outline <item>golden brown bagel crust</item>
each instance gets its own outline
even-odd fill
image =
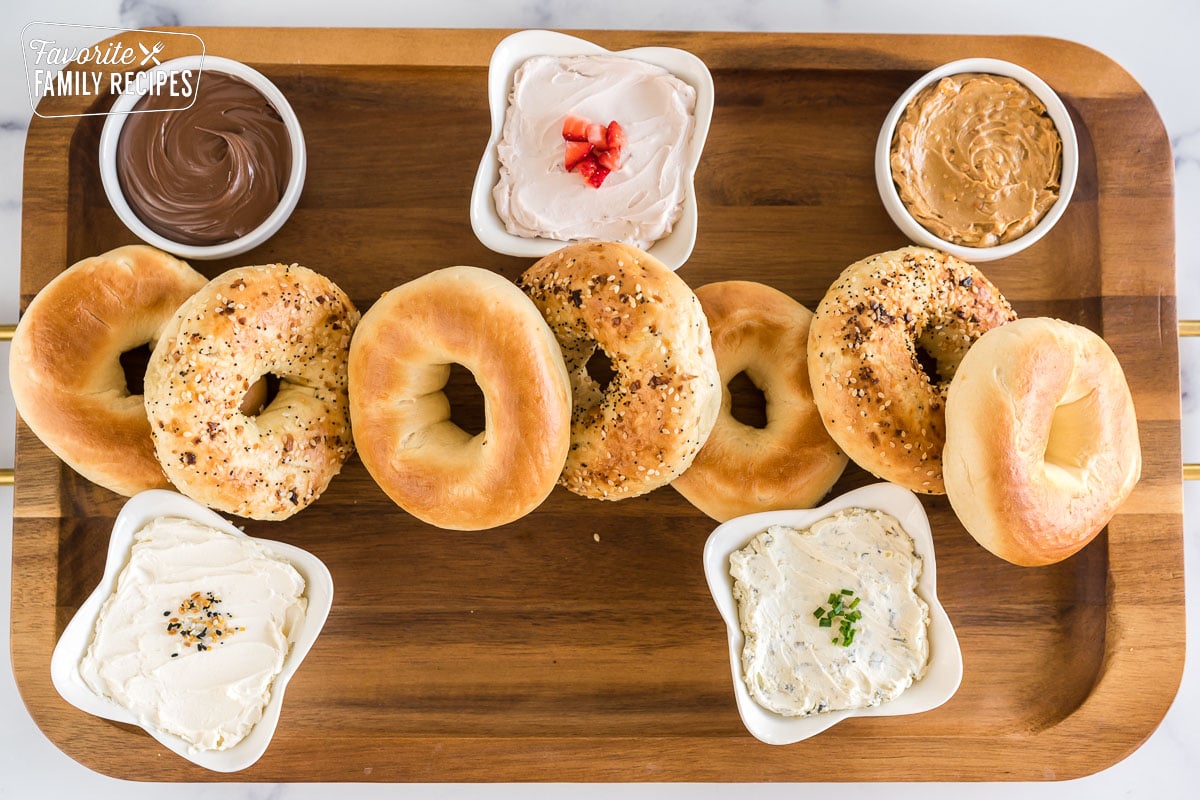
[[[141,395],[130,395],[119,358],[125,352],[156,341],[180,304],[208,282],[205,277],[180,260],[146,245],[124,246],[74,264],[49,282],[30,303],[15,331],[10,353],[9,375],[17,410],[31,430],[65,463],[88,480],[128,497],[143,490],[170,486],[155,456]]]
[[[639,495],[669,483],[689,466],[714,425],[720,405],[721,389],[708,326],[698,300],[683,280],[652,256],[632,246],[601,241],[569,245],[535,263],[517,280],[555,332],[570,375],[574,398],[571,447],[560,482],[571,491],[589,498],[615,500]],[[609,358],[614,374],[604,390],[587,373],[587,363],[598,348]]]
[[[1105,526],[1140,478],[1141,457],[1135,410],[1122,368],[1106,342],[1086,328],[1055,319],[1028,317],[987,333],[967,352],[950,387],[946,409],[945,483],[949,500],[965,528],[989,551],[1015,564],[1031,566],[1057,562],[1080,550]]]
[[[435,271],[384,294],[363,317],[350,349],[351,418],[360,456],[371,475],[392,500],[418,518],[439,527],[463,530],[490,528],[516,520],[537,507],[554,488],[569,448],[571,399],[569,383],[556,340],[534,305],[513,283],[494,273],[477,267],[458,266]],[[485,431],[472,437],[450,420],[451,408],[442,390],[455,362],[470,369],[485,398]]]
[[[346,363],[351,336],[359,315],[345,293],[327,278],[299,265],[278,264],[237,268],[219,275],[180,307],[151,356],[146,378],[145,401],[158,458],[172,483],[186,495],[213,508],[244,517],[270,520],[287,518],[316,500],[353,450],[348,410]],[[249,387],[270,373],[280,381],[275,398],[255,417],[242,413],[241,405]]]
[[[829,433],[853,461],[876,476],[921,493],[943,494],[942,451],[945,440],[944,400],[947,387],[965,351],[986,331],[1016,318],[1014,311],[994,285],[975,267],[943,252],[921,247],[909,247],[868,257],[848,267],[830,288],[816,310],[809,337],[808,362],[813,395]],[[937,361],[938,381],[932,381],[918,362],[918,345]]]
[[[671,485],[702,512],[719,521],[758,511],[813,507],[841,476],[848,460],[827,433],[812,398],[806,359],[796,356],[805,354],[812,312],[786,294],[761,283],[730,281],[705,285],[695,290],[708,320],[723,389],[721,410],[714,428],[690,468]],[[742,372],[762,391],[766,402],[767,427],[757,428],[738,422],[730,413],[732,401],[728,388],[729,381]]]

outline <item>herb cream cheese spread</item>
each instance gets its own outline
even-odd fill
[[[923,564],[911,538],[894,517],[874,510],[848,508],[802,529],[773,525],[730,556],[730,568],[745,643],[742,655],[743,675],[751,697],[765,708],[780,715],[797,716],[874,706],[896,697],[925,674],[929,659],[929,608],[915,590]],[[830,617],[830,598],[854,598],[846,603],[850,622],[839,632],[839,625],[822,624],[822,617]]]
[[[92,640],[78,670],[87,686],[131,711],[142,725],[181,737],[196,750],[225,750],[239,743],[262,717],[270,692],[307,611],[304,579],[292,565],[274,556],[261,543],[180,518],[157,518],[135,533],[129,560],[118,577],[114,593],[103,603]]]

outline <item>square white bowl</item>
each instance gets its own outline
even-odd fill
[[[568,242],[554,239],[523,237],[508,233],[496,210],[492,190],[499,180],[498,145],[502,135],[514,74],[523,62],[534,56],[612,55],[636,59],[664,68],[693,87],[697,92],[693,128],[682,178],[685,182],[682,215],[669,234],[653,243],[647,251],[672,270],[678,269],[689,258],[695,243],[698,226],[698,211],[694,185],[694,176],[709,131],[714,103],[714,90],[711,74],[702,60],[684,50],[662,47],[645,47],[613,52],[580,38],[546,30],[526,30],[508,36],[496,46],[489,65],[488,94],[491,117],[491,133],[476,175],[470,205],[472,227],[479,241],[495,252],[507,255],[541,258],[565,246]]]
[[[59,639],[51,659],[51,677],[56,690],[67,702],[85,712],[103,718],[139,726],[171,751],[204,768],[218,772],[235,772],[249,767],[259,759],[267,749],[277,725],[287,684],[316,640],[329,614],[333,596],[333,580],[325,564],[308,552],[288,544],[265,539],[255,539],[271,553],[293,565],[305,580],[308,605],[303,624],[272,685],[271,696],[261,719],[242,740],[232,747],[218,751],[193,750],[192,745],[180,737],[142,725],[129,710],[94,692],[84,681],[79,672],[79,665],[91,643],[102,604],[114,591],[118,576],[128,561],[135,533],[158,516],[185,518],[237,536],[247,537],[245,533],[213,511],[175,492],[163,490],[149,490],[136,495],[125,504],[114,523],[104,573],[98,585],[81,606]]]
[[[727,628],[730,662],[737,708],[745,726],[753,736],[768,744],[790,744],[809,738],[846,719],[857,716],[888,716],[920,713],[940,706],[954,695],[962,679],[962,655],[953,627],[936,594],[936,570],[933,541],[928,519],[916,494],[894,484],[880,483],[851,491],[817,508],[762,512],[732,519],[718,526],[708,538],[702,556],[708,585]],[[752,699],[744,679],[741,658],[745,638],[739,623],[737,603],[733,595],[734,581],[730,574],[729,557],[773,524],[802,529],[838,511],[852,508],[877,510],[894,516],[913,540],[916,553],[922,557],[923,566],[916,590],[929,606],[930,620],[929,630],[930,660],[926,675],[894,699],[869,708],[822,713],[804,717],[788,717],[769,711]]]

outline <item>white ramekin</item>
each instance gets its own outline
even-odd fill
[[[947,63],[925,74],[901,94],[884,121],[877,143],[875,159],[876,182],[880,196],[888,213],[897,226],[915,243],[938,249],[970,262],[992,261],[1015,254],[1037,242],[1057,223],[1070,201],[1076,182],[1078,170],[1078,143],[1075,129],[1064,103],[1046,83],[1028,70],[1010,62],[987,58],[970,58]],[[944,77],[965,73],[985,73],[1014,78],[1030,90],[1044,105],[1062,140],[1062,165],[1059,197],[1033,228],[1015,240],[989,247],[970,247],[950,242],[933,234],[912,216],[900,197],[892,177],[890,159],[892,141],[897,124],[909,104],[921,90]]]
[[[277,207],[263,222],[250,232],[231,241],[213,245],[195,245],[175,242],[153,231],[136,215],[123,194],[118,177],[117,147],[121,132],[132,108],[145,93],[123,94],[116,99],[102,130],[100,141],[100,167],[102,184],[108,200],[122,222],[139,238],[148,244],[181,257],[201,260],[222,258],[241,254],[263,243],[280,229],[296,206],[302,191],[306,173],[306,152],[303,134],[296,114],[281,91],[261,73],[240,62],[220,57],[206,55],[185,57],[168,61],[150,70],[150,74],[185,70],[221,72],[242,79],[259,91],[279,113],[288,132],[291,148],[291,168],[286,189]]]

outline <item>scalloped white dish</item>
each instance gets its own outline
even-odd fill
[[[532,56],[612,55],[635,59],[664,68],[696,90],[694,124],[683,172],[684,196],[682,215],[668,234],[651,245],[647,251],[674,271],[689,258],[695,243],[698,226],[698,211],[693,178],[709,131],[714,103],[714,92],[711,74],[704,62],[690,52],[668,47],[643,47],[613,52],[580,38],[546,30],[526,30],[508,36],[496,46],[489,65],[488,90],[491,120],[491,133],[479,166],[473,188],[470,206],[472,228],[480,242],[495,252],[507,255],[541,258],[569,243],[559,239],[524,237],[509,233],[496,208],[492,192],[500,178],[498,148],[503,131],[514,75],[521,64]]]
[[[251,766],[265,753],[278,723],[286,686],[317,638],[329,614],[333,596],[333,579],[324,563],[308,552],[285,543],[255,538],[269,553],[290,563],[303,576],[308,604],[304,620],[272,686],[269,701],[260,720],[240,742],[224,750],[196,750],[184,739],[142,724],[129,710],[91,690],[80,675],[79,666],[91,642],[102,605],[113,592],[119,575],[128,561],[135,533],[156,517],[181,517],[243,538],[247,535],[216,513],[173,491],[151,490],[137,494],[125,504],[114,523],[103,577],[67,626],[57,644],[51,660],[51,678],[58,693],[73,706],[94,716],[139,726],[169,750],[202,767],[218,772],[235,772]]]
[[[928,519],[916,495],[894,484],[880,483],[848,492],[817,508],[763,512],[735,518],[718,526],[710,535],[704,549],[703,560],[708,585],[727,628],[730,663],[738,711],[747,730],[763,743],[778,745],[796,743],[820,733],[846,719],[857,716],[888,716],[920,713],[938,707],[954,696],[961,681],[963,665],[961,652],[954,629],[936,594],[936,569],[933,541]],[[911,538],[924,563],[916,590],[929,606],[929,665],[925,675],[894,699],[873,707],[816,714],[804,717],[788,717],[767,710],[753,699],[745,684],[741,658],[745,638],[739,623],[737,602],[733,594],[734,582],[730,574],[730,556],[773,524],[802,529],[836,512],[852,508],[877,510],[894,516]]]

